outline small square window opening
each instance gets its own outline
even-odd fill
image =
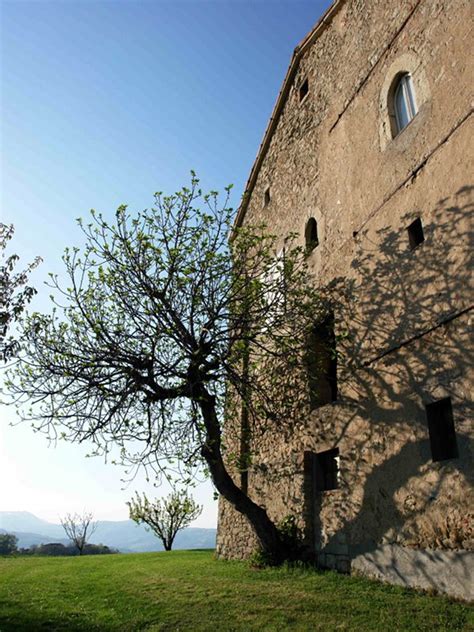
[[[409,225],[407,229],[409,240],[409,245],[411,250],[413,250],[419,246],[425,240],[422,223],[420,218],[417,218]]]
[[[459,457],[452,408],[451,399],[449,397],[426,405],[426,412],[429,434],[432,456],[433,461],[440,461]]]

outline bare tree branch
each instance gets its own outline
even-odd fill
[[[87,543],[87,539],[91,537],[97,528],[97,522],[93,522],[93,514],[89,512],[85,512],[82,514],[66,514],[66,516],[60,519],[61,524],[67,536],[79,551],[79,555],[82,555],[85,547]]]
[[[131,215],[125,206],[118,207],[113,224],[93,210],[90,223],[79,222],[86,239],[85,249],[65,250],[64,263],[70,283],[63,288],[56,277],[51,277],[55,306],[51,314],[34,314],[25,320],[22,332],[26,353],[15,371],[10,374],[9,389],[19,404],[30,405],[20,411],[38,430],[73,441],[93,441],[94,451],[108,454],[117,447],[124,462],[166,472],[171,460],[184,469],[184,480],[204,464],[218,491],[251,521],[263,548],[282,551],[278,533],[264,509],[255,504],[235,482],[231,474],[245,459],[233,456],[221,439],[224,421],[232,419],[237,436],[243,431],[235,422],[244,402],[250,424],[257,428],[258,420],[282,426],[293,424],[308,401],[300,392],[304,369],[302,359],[310,326],[326,307],[311,282],[303,249],[295,244],[293,235],[282,244],[261,225],[236,229],[231,245],[228,240],[234,214],[228,205],[230,186],[222,206],[216,193],[203,194],[194,174],[190,186],[169,197],[157,192],[154,208]]]

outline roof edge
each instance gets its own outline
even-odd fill
[[[332,4],[320,18],[312,29],[299,44],[295,48],[286,74],[261,143],[255,160],[250,173],[234,223],[233,229],[237,228],[242,225],[254,186],[263,161],[265,157],[288,95],[301,58],[306,51],[329,25],[331,24],[332,20],[346,0],[334,0]],[[233,230],[230,237],[232,240],[233,234]]]

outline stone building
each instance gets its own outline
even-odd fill
[[[395,582],[436,589],[472,599],[473,492],[472,357],[472,273],[469,231],[474,207],[473,156],[473,7],[470,0],[336,0],[294,53],[247,184],[236,225],[266,222],[282,239],[296,230],[309,251],[308,260],[318,285],[344,280],[348,297],[344,308],[336,305],[331,322],[315,323],[314,345],[328,344],[344,327],[350,335],[338,344],[337,359],[328,362],[309,416],[294,427],[290,437],[274,434],[252,448],[253,460],[248,472],[248,493],[277,521],[290,514],[296,516],[320,565],[344,571],[355,570]],[[246,558],[257,546],[246,520],[220,499],[217,553],[224,557]]]

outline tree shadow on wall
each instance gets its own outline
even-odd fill
[[[462,546],[469,534],[468,515],[450,520],[448,514],[457,503],[465,508],[474,482],[472,459],[474,449],[470,421],[474,407],[468,397],[468,374],[473,364],[473,350],[469,338],[468,319],[472,304],[472,223],[474,207],[474,186],[465,186],[450,198],[440,200],[432,212],[422,216],[422,238],[417,245],[407,229],[417,219],[413,212],[402,217],[399,230],[389,227],[372,232],[368,229],[356,236],[356,254],[353,260],[351,279],[338,279],[333,283],[334,309],[342,328],[347,327],[348,337],[340,342],[339,379],[341,398],[336,405],[323,408],[320,415],[331,414],[337,434],[333,445],[341,447],[340,489],[330,492],[315,493],[313,497],[313,539],[322,554],[340,553],[357,543],[357,553],[371,553],[382,543],[391,542],[422,548],[454,548]],[[447,397],[452,401],[459,457],[436,462],[432,460],[425,405]],[[333,526],[329,535],[325,534],[329,519]]]

